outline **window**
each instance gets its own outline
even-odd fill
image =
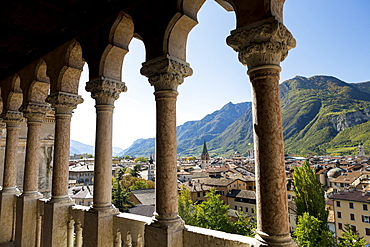
[[[351,202],[349,202],[349,208],[352,209],[354,208],[354,204]]]
[[[237,206],[235,205],[234,209],[235,207],[235,210],[237,210]]]
[[[251,212],[254,213],[254,208],[252,208]]]
[[[236,187],[236,184],[234,184],[234,187]]]
[[[343,229],[343,227],[342,223],[338,223],[338,229],[341,230]]]
[[[363,206],[363,210],[367,211],[368,209],[368,205],[366,204],[361,205]]]
[[[288,199],[291,199],[291,195],[287,194],[289,195],[287,195]]]
[[[197,191],[197,197],[200,197],[201,196],[199,191],[198,193]]]
[[[247,208],[246,206],[245,211],[248,212],[248,207]]]
[[[370,223],[370,216],[366,215],[362,215],[362,222],[366,223]]]
[[[355,215],[351,213],[350,216],[350,220],[354,220],[353,221],[355,220]]]
[[[355,225],[351,225],[351,228],[353,232],[356,232],[357,230]]]
[[[341,207],[341,202],[340,201],[336,201],[336,205],[337,207]]]
[[[239,210],[242,211],[243,211],[243,207],[240,207]]]
[[[252,186],[248,186],[248,190],[252,190]]]
[[[370,235],[370,228],[365,228],[365,233],[366,235]]]
[[[342,218],[342,216],[341,212],[337,212],[337,218]]]

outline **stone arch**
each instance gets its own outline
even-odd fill
[[[109,43],[103,53],[100,63],[100,76],[107,77],[116,80],[121,81],[122,70],[122,66],[125,54],[126,55],[129,50],[128,47],[133,37],[134,33],[134,24],[131,18],[127,14],[126,16],[122,11],[113,25],[111,31],[109,35]]]
[[[124,57],[128,52],[129,45],[134,35],[134,24],[131,17],[124,12],[120,12],[118,16],[115,20],[100,27],[95,34],[91,33],[84,36],[79,39],[81,42],[83,49],[83,55],[89,67],[89,79],[92,80],[104,78],[107,78],[111,80],[121,81],[122,73],[122,66]],[[93,38],[97,39],[95,43],[90,42]],[[94,36],[92,35],[97,35],[98,37]]]
[[[174,15],[166,29],[165,34],[163,45],[163,53],[173,56],[186,61],[186,48],[187,38],[189,33],[194,26],[198,24],[197,18],[197,14],[203,4],[206,0],[178,0],[178,12]]]
[[[72,41],[68,47],[65,56],[66,62],[61,71],[59,75],[59,81],[58,79],[60,91],[66,92],[74,94],[78,94],[78,86],[81,73],[83,69],[84,63],[82,56],[82,49],[80,45],[77,41]]]
[[[21,80],[19,75],[15,74],[14,76],[10,77],[4,81],[3,80],[1,94],[2,94],[3,102],[3,113],[7,113],[5,112],[10,111],[18,112],[19,109],[23,101],[23,96],[22,91],[20,86]]]
[[[230,11],[235,11],[235,14],[237,22],[237,28],[249,25],[272,17],[281,23],[283,22],[283,5],[286,0],[251,0],[247,2],[242,0],[216,0],[225,10]]]
[[[50,86],[51,88],[50,93],[51,95],[61,91],[64,92],[74,94],[78,94],[78,86],[81,73],[85,62],[82,57],[82,49],[80,44],[75,40],[71,40],[45,56],[44,59],[47,65],[47,75],[50,79],[51,84]]]
[[[41,103],[45,103],[45,100],[48,95],[50,87],[50,80],[46,73],[47,68],[46,64],[44,60],[40,59],[36,67],[35,74],[35,80],[33,80],[30,86],[30,88],[28,96],[28,100],[31,102]]]

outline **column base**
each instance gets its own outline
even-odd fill
[[[173,247],[171,246],[182,247],[183,245],[183,239],[184,221],[178,215],[176,218],[168,219],[160,219],[153,217],[153,221],[149,224],[145,226],[145,246],[152,247]]]
[[[110,207],[101,208],[93,207],[88,211],[84,215],[83,240],[83,247],[109,247],[113,246],[114,242],[113,223],[113,216],[119,214],[118,208],[117,210],[112,204]]]
[[[13,242],[14,242],[15,228],[15,221],[16,217],[15,216],[16,212],[15,211],[16,198],[15,190],[7,191],[1,191],[0,194],[0,220],[1,224],[0,237],[0,245],[3,244],[9,244]]]
[[[64,247],[67,246],[67,236],[68,224],[70,217],[69,209],[73,204],[70,200],[66,202],[65,200],[60,201],[56,201],[50,200],[44,204],[44,221],[42,233],[42,246]]]
[[[37,240],[38,218],[39,214],[38,207],[38,199],[42,199],[42,195],[36,191],[31,192],[25,192],[17,198],[16,217],[16,241],[15,239],[16,246],[22,246],[33,245],[37,246]]]
[[[18,188],[16,187],[4,187],[1,191],[0,193],[2,194],[11,195],[20,195],[20,192]]]
[[[257,230],[257,235],[255,236],[256,242],[256,247],[264,246],[273,247],[297,247],[297,245],[293,240],[290,234],[290,233],[282,235],[271,236],[265,233],[258,231]]]

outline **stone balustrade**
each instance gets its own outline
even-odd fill
[[[113,223],[112,225],[105,225],[104,230],[112,229],[113,235],[113,243],[107,243],[107,246],[122,247],[144,247],[145,239],[144,240],[146,226],[151,223],[152,219],[153,218],[144,216],[127,213],[121,213],[114,216]],[[247,237],[208,229],[185,225],[183,232],[183,247],[205,246],[244,247],[256,247],[254,238]],[[68,222],[65,227],[67,230],[67,247],[83,247],[83,236],[85,216],[90,207],[77,205],[69,206]],[[47,237],[43,235],[41,225],[44,224],[48,224],[43,216],[43,208],[46,200],[38,199],[37,224],[37,236],[35,246],[41,246],[42,238]],[[27,231],[27,229],[22,230]]]

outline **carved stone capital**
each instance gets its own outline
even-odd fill
[[[85,87],[86,91],[91,92],[91,97],[96,100],[97,105],[98,104],[113,104],[115,100],[119,99],[119,95],[121,92],[125,92],[127,91],[127,87],[126,87],[124,82],[119,81],[103,77],[87,82]]]
[[[6,123],[2,121],[4,120],[2,119],[0,119],[0,137],[2,135],[1,130],[5,129],[6,127]]]
[[[83,103],[83,98],[79,95],[63,92],[59,92],[54,94],[47,97],[46,102],[50,103],[55,110],[56,114],[72,114],[73,109],[76,109],[77,105]]]
[[[231,32],[231,34],[227,39],[227,44],[240,54],[238,54],[239,60],[243,65],[247,65],[249,69],[263,65],[275,65],[279,66],[280,62],[284,60],[287,57],[288,51],[296,46],[296,41],[288,29],[282,24],[276,20],[265,20],[264,22],[237,29]]]
[[[45,117],[47,113],[51,111],[51,106],[50,108],[49,104],[35,103],[32,102],[27,105],[28,106],[22,107],[20,109],[23,113],[28,122],[42,122]]]
[[[142,64],[143,66],[140,71],[142,75],[148,77],[150,84],[155,87],[155,91],[164,90],[173,90],[177,91],[178,85],[182,84],[186,76],[191,76],[193,72],[188,63],[177,58],[166,55],[146,62]]]
[[[3,122],[5,122],[7,127],[18,127],[21,121],[22,122],[24,120],[23,115],[23,113],[18,111],[9,110],[3,113],[2,114]]]

